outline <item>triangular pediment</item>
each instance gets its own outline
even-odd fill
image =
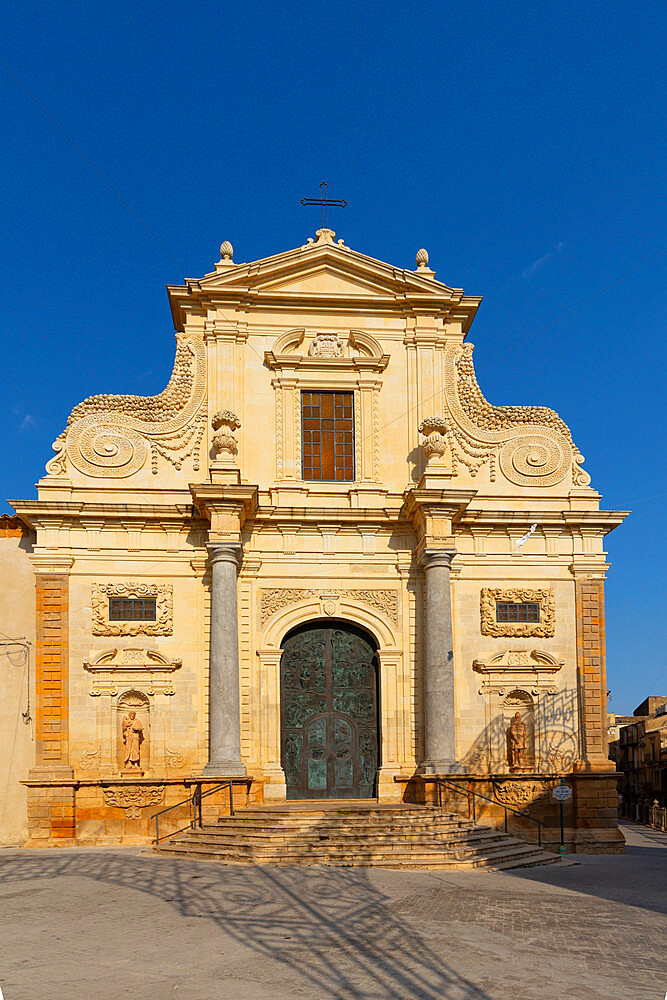
[[[299,248],[248,263],[235,263],[228,259],[219,261],[214,271],[197,280],[187,279],[185,286],[172,286],[168,289],[177,328],[183,320],[183,314],[193,307],[203,307],[241,299],[256,303],[266,302],[292,304],[300,301],[325,306],[343,302],[372,308],[374,304],[384,308],[403,307],[411,302],[440,313],[454,308],[471,321],[480,299],[464,296],[462,289],[454,289],[436,280],[432,271],[421,269],[413,271],[402,269],[358,252],[334,241],[331,231],[319,231],[317,241],[311,241]]]
[[[313,261],[308,268],[300,268],[295,272],[285,275],[276,276],[273,280],[265,280],[254,284],[255,289],[286,294],[305,295],[313,294],[320,295],[367,295],[383,296],[394,289],[371,273],[361,273],[356,269],[351,269],[341,262],[334,260]]]

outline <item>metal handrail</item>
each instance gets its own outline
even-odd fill
[[[504,831],[508,833],[508,811],[528,819],[538,825],[538,845],[542,847],[542,830],[543,822],[527,813],[505,805],[492,798],[475,791],[474,787],[465,789],[446,779],[435,776],[432,779],[428,777],[424,780],[432,780],[437,783],[439,808],[442,809],[442,784],[467,797],[468,801],[468,813],[470,819],[470,808],[472,799],[472,820],[476,823],[476,796],[504,809]]]
[[[155,813],[150,818],[155,820],[156,837],[150,842],[157,845],[162,840],[167,839],[187,830],[202,826],[202,816],[201,801],[205,797],[227,787],[229,788],[230,808],[230,815],[234,817],[233,790],[233,781],[226,781],[202,792],[202,782],[198,781],[195,785],[194,793],[188,798]],[[190,804],[192,810],[190,822],[179,830],[173,831],[161,838],[159,832],[159,817],[185,804]]]

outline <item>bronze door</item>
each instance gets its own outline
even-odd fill
[[[288,798],[369,798],[375,794],[375,781],[378,764],[377,661],[374,645],[361,631],[345,626],[307,627],[285,641],[281,663],[281,756],[286,778]]]

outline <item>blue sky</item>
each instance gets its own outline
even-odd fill
[[[607,509],[633,509],[632,516],[608,538],[608,683],[613,711],[628,712],[649,693],[667,693],[664,581],[665,453],[663,442],[665,249],[664,242],[664,7],[657,3],[385,3],[142,3],[9,3],[4,9],[0,90],[4,137],[0,213],[6,283],[2,314],[3,497],[31,497],[53,442],[75,403],[94,392],[156,393],[167,383],[173,359],[173,334],[164,285],[210,271],[222,239],[232,240],[237,260],[253,259],[302,244],[319,224],[319,212],[299,205],[326,177],[330,195],[349,200],[329,221],[350,246],[403,267],[414,267],[414,251],[425,245],[439,280],[485,297],[472,331],[478,377],[490,402],[549,404],[567,421]],[[145,223],[141,222],[58,130],[63,129]],[[57,128],[23,88],[47,109]]]

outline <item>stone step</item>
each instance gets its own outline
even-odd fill
[[[250,865],[267,864],[283,866],[298,865],[320,865],[344,867],[433,868],[455,868],[478,867],[499,869],[556,863],[559,857],[525,845],[503,845],[497,848],[483,851],[449,852],[408,852],[397,850],[389,852],[375,851],[340,853],[322,853],[286,851],[278,854],[250,855],[234,849],[222,852],[214,847],[184,842],[172,843],[161,846],[158,853],[165,855],[177,855],[216,861],[226,864]]]
[[[337,826],[346,824],[359,826],[364,825],[383,826],[394,825],[402,827],[407,827],[415,825],[431,825],[439,823],[467,823],[472,821],[466,817],[460,816],[427,814],[423,815],[397,816],[378,817],[373,815],[366,817],[359,815],[321,816],[240,816],[236,814],[232,816],[226,815],[218,817],[217,822],[223,824],[237,822],[246,826],[250,825],[278,827],[305,826],[316,827]]]
[[[325,813],[319,814],[280,814],[265,814],[238,812],[233,816],[226,815],[219,817],[218,823],[224,825],[237,824],[244,829],[252,825],[266,827],[292,827],[363,826],[367,828],[371,826],[384,827],[391,825],[398,827],[409,827],[418,825],[429,827],[439,824],[453,824],[458,825],[470,823],[468,819],[454,814],[428,811],[419,811],[409,814],[389,814],[382,816],[371,814],[366,815],[358,813],[334,814]]]
[[[498,833],[474,839],[461,839],[446,843],[435,842],[431,839],[424,839],[410,843],[400,840],[391,840],[385,843],[370,841],[364,844],[334,842],[322,844],[315,844],[298,840],[293,841],[256,844],[245,841],[228,844],[219,842],[216,838],[207,838],[195,833],[187,833],[172,839],[169,843],[197,847],[222,855],[231,853],[257,857],[269,857],[289,854],[295,856],[308,855],[313,858],[323,856],[345,856],[379,854],[397,856],[417,853],[430,854],[453,854],[486,852],[500,847],[530,851],[539,850],[533,845],[527,845],[521,840]]]
[[[184,856],[240,865],[264,864],[287,865],[374,866],[389,868],[459,868],[480,867],[497,869],[552,863],[560,858],[496,829],[429,807],[408,804],[382,806],[374,801],[347,803],[329,802],[246,807],[232,816],[222,817],[215,823],[183,832],[160,844],[155,850],[161,856]]]
[[[273,824],[222,820],[215,826],[205,825],[209,828],[233,834],[278,832],[282,836],[290,836],[305,833],[315,835],[327,835],[339,833],[358,833],[367,837],[384,832],[399,835],[417,832],[431,833],[470,829],[473,825],[467,821],[430,821],[408,824],[390,822],[384,824],[369,822],[350,823],[346,822],[306,824],[298,823]]]
[[[381,830],[369,835],[368,831],[331,830],[324,833],[316,831],[291,831],[287,836],[284,831],[250,830],[243,832],[243,842],[261,845],[304,843],[316,847],[334,843],[353,845],[369,843],[393,843],[397,841],[405,843],[421,842],[439,844],[469,842],[504,836],[491,828],[481,826],[470,829],[400,831],[398,832]],[[203,827],[183,834],[192,840],[223,845],[227,843],[236,844],[240,841],[239,832],[213,827]]]

